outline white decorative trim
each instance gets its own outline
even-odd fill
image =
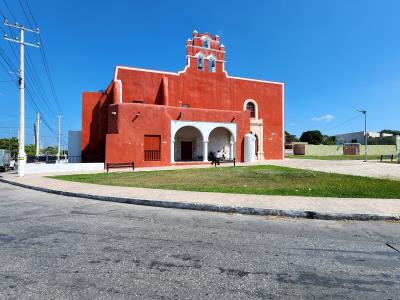
[[[255,119],[258,120],[258,106],[257,101],[256,101],[253,99],[249,99],[245,100],[245,101],[243,105],[243,110],[246,111],[246,107],[249,102],[253,103],[255,107],[255,118],[251,118],[251,119]]]
[[[201,57],[205,58],[205,54],[200,51],[200,52],[197,53],[194,57],[198,58],[199,56],[203,56]]]
[[[214,51],[223,53],[227,53],[226,52],[225,50],[214,49],[200,46],[190,45],[186,45],[186,47],[191,47],[199,49],[204,49],[208,51]]]
[[[177,75],[179,76],[180,74],[185,73],[188,68],[190,68],[191,64],[190,58],[189,60],[187,55],[186,59],[187,57],[187,63],[185,67],[182,71],[178,71]]]
[[[139,68],[133,67],[121,66],[117,65],[115,71],[114,76],[114,80],[116,80],[118,75],[118,71],[119,69],[123,69],[137,71],[162,74],[169,75],[178,76],[186,71],[190,66],[190,60],[189,58],[188,63],[182,71],[176,72],[161,71],[149,69]],[[231,76],[230,77],[225,69],[225,61],[221,61],[219,62],[223,62],[223,71],[228,79],[229,78],[240,80],[257,82],[274,84],[283,85],[284,85],[284,83],[271,81],[261,80],[249,78],[246,78]],[[187,55],[187,57],[192,57],[188,55]]]
[[[226,63],[225,62],[227,61],[221,60],[219,60],[215,59],[216,62]],[[187,57],[192,58],[198,58],[195,56],[187,55]],[[206,57],[207,59],[209,58],[207,57]],[[215,58],[215,56],[213,57]]]
[[[203,45],[203,47],[207,49],[210,49],[211,43],[210,44],[211,38],[207,35],[203,35],[201,38],[201,39],[203,43],[204,46],[204,42],[207,41],[207,43],[208,47],[204,47]]]
[[[235,143],[237,140],[237,130],[236,123],[213,122],[191,121],[181,121],[171,120],[171,140],[175,140],[175,136],[179,129],[186,127],[193,127],[197,129],[202,134],[203,141],[209,141],[209,136],[212,131],[217,128],[224,128],[228,130],[232,135]]]
[[[149,69],[138,68],[134,67],[116,66],[115,74],[114,76],[114,80],[118,79],[117,78],[118,72],[119,69],[123,69],[135,71],[139,71],[152,73],[156,73],[161,74],[178,76],[180,74],[178,73],[163,71],[161,71]]]
[[[206,57],[209,61],[211,57],[214,61],[217,61],[216,57],[212,54],[210,54]]]
[[[240,80],[250,81],[264,83],[275,84],[282,85],[285,83],[271,81],[261,80],[249,78],[246,78],[231,76],[230,77],[224,67],[223,69],[223,73],[224,72],[227,78],[235,79]]]

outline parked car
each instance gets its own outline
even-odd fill
[[[5,171],[6,171],[11,168],[10,167],[11,153],[9,150],[4,149],[0,149],[0,170]]]

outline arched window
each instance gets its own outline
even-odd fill
[[[216,65],[215,58],[212,56],[210,56],[209,59],[209,72],[215,72],[216,70]]]
[[[246,105],[246,110],[250,111],[250,114],[251,118],[256,118],[256,110],[255,106],[253,102],[248,102]]]
[[[197,66],[198,70],[204,70],[204,58],[202,54],[199,54],[197,58]]]

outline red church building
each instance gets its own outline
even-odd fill
[[[284,87],[283,83],[229,76],[225,69],[225,47],[220,42],[220,38],[207,33],[201,34],[194,31],[192,39],[186,41],[186,66],[184,70],[176,73],[121,66],[116,67],[114,77],[105,91],[97,92],[84,92],[82,98],[82,162],[135,162],[136,166],[165,166],[182,162],[207,162],[211,153],[222,152],[227,158],[245,161],[245,136],[251,134],[254,138],[253,154],[255,159],[283,159],[284,143]]]

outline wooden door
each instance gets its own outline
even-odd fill
[[[358,148],[359,148],[357,144],[347,144],[349,145],[344,145],[343,148],[343,154],[346,155],[357,155],[359,151],[358,152]]]
[[[147,161],[160,161],[161,155],[161,136],[159,135],[145,135],[144,138],[144,160]]]
[[[192,142],[181,142],[181,160],[192,160]]]

